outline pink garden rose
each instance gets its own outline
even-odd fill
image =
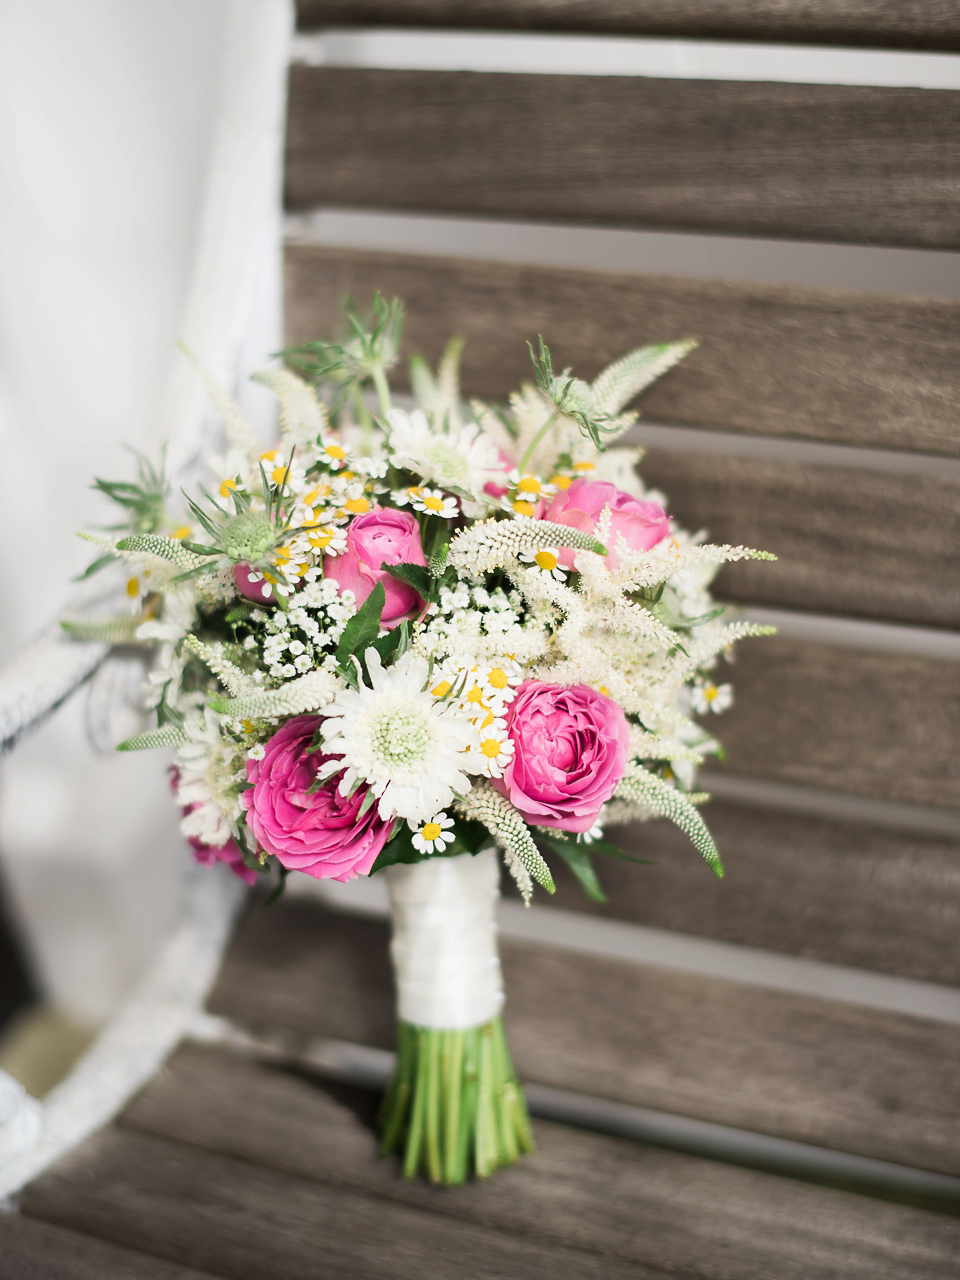
[[[248,779],[254,785],[243,793],[248,825],[263,849],[276,856],[284,867],[318,877],[345,881],[369,872],[388,838],[393,823],[379,819],[376,804],[359,814],[367,790],[361,786],[350,798],[341,797],[337,790],[342,774],[333,775],[319,791],[307,794],[325,757],[322,752],[307,753],[321,717],[304,715],[289,719],[266,744],[263,760],[247,760]]]
[[[654,502],[641,501],[605,482],[576,479],[566,491],[559,492],[543,513],[543,519],[592,533],[605,506],[609,505],[612,517],[608,542],[607,564],[613,569],[619,568],[620,559],[616,549],[618,535],[622,535],[631,550],[649,550],[669,534],[669,518],[661,506]],[[560,548],[559,562],[568,568],[573,568],[574,548]]]
[[[586,685],[564,686],[529,680],[520,685],[506,715],[508,730],[516,750],[501,779],[493,781],[527,820],[535,824],[578,833],[591,829],[604,803],[610,799],[626,768],[629,734],[624,712],[616,702]]]
[[[347,589],[354,591],[358,605],[367,599],[378,582],[383,582],[386,598],[381,620],[384,626],[394,625],[424,607],[424,601],[412,587],[393,578],[380,566],[385,563],[392,565],[403,563],[426,565],[427,561],[422,548],[418,523],[414,515],[407,511],[382,508],[375,508],[368,513],[354,517],[348,526],[346,551],[336,557],[325,557],[324,566],[325,575],[335,579],[342,590]]]

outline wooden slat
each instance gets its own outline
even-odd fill
[[[441,28],[562,31],[694,38],[859,45],[905,48],[955,50],[960,47],[960,19],[954,4],[944,0],[636,0],[445,0],[297,0],[298,23],[303,28],[339,25],[419,26]]]
[[[689,529],[707,528],[711,540],[771,549],[779,556],[777,565],[746,561],[724,568],[714,587],[722,598],[927,625],[960,626],[960,581],[957,574],[957,549],[960,544],[960,480],[810,465],[799,463],[652,449],[644,459],[642,473],[647,484],[661,489],[669,497],[669,510]]]
[[[108,1243],[83,1234],[9,1212],[4,1212],[0,1217],[0,1280],[212,1280],[213,1272],[189,1269]]]
[[[480,1280],[501,1280],[515,1275],[536,1280],[660,1280],[659,1271],[580,1250],[557,1247],[513,1233],[497,1235],[462,1219],[294,1176],[131,1131],[106,1130],[32,1185],[24,1196],[25,1213],[68,1226],[77,1227],[191,1266],[207,1267],[236,1280],[445,1280],[467,1274]],[[243,1100],[234,1097],[235,1122],[243,1124]],[[365,1151],[371,1161],[377,1159],[369,1141]]]
[[[716,676],[735,682],[735,706],[712,724],[728,751],[723,768],[733,773],[836,790],[859,795],[960,808],[956,763],[960,750],[960,663],[909,655],[799,642],[776,637],[746,642],[739,648],[735,667],[721,662]]]
[[[542,332],[554,352],[556,364],[589,379],[634,345],[688,335],[699,335],[703,345],[643,397],[646,418],[750,434],[793,437],[960,456],[956,408],[960,395],[956,350],[960,337],[960,306],[954,303],[806,290],[373,253],[295,245],[287,249],[287,331],[291,344],[337,331],[339,298],[346,292],[366,308],[377,290],[407,302],[406,352],[421,351],[434,361],[451,333],[466,336],[462,382],[466,393],[500,400],[532,374],[525,341]]]
[[[723,856],[727,875],[722,882],[711,875],[681,832],[665,821],[609,830],[610,840],[636,856],[657,860],[656,866],[638,866],[598,856],[596,869],[609,898],[604,906],[591,903],[557,858],[551,861],[558,887],[556,897],[538,902],[792,955],[960,986],[960,847],[955,842],[872,827],[715,801],[702,810]]]
[[[517,1068],[524,1079],[947,1173],[960,1173],[960,1088],[956,1068],[960,1047],[960,1027],[715,979],[505,940],[501,947],[507,988],[506,1022]],[[381,965],[387,966],[387,928],[330,914],[302,903],[283,905],[271,914],[254,908],[241,926],[211,1002],[212,1011],[269,1026],[281,1026],[390,1047],[393,994],[387,981],[365,986],[351,974],[350,964],[370,966],[377,927]]]
[[[293,208],[329,204],[731,234],[944,248],[960,247],[960,156],[954,143],[960,126],[960,94],[922,89],[612,77],[403,71],[295,66],[291,70],[286,172],[287,198]]]
[[[153,1082],[123,1117],[123,1125],[300,1176],[341,1185],[423,1209],[437,1209],[494,1233],[516,1233],[548,1244],[604,1254],[625,1263],[645,1264],[663,1273],[717,1280],[723,1277],[838,1278],[950,1274],[950,1262],[960,1247],[960,1222],[765,1175],[543,1122],[536,1122],[538,1153],[490,1181],[440,1193],[422,1183],[400,1180],[395,1162],[376,1161],[370,1129],[376,1100],[358,1091],[319,1086],[316,1080],[214,1051],[189,1048],[178,1053],[166,1074]],[[237,1124],[238,1104],[243,1106],[243,1124]]]

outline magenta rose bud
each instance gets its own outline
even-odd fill
[[[367,599],[378,582],[382,582],[385,590],[385,603],[381,619],[383,625],[388,627],[421,610],[425,603],[414,588],[393,578],[381,567],[384,563],[392,565],[403,563],[425,565],[427,561],[422,548],[418,523],[413,514],[407,511],[382,508],[375,508],[369,512],[355,517],[348,526],[345,551],[337,557],[324,557],[324,573],[337,581],[341,590],[349,589],[354,592],[358,606]]]
[[[257,883],[258,873],[246,865],[242,850],[232,838],[221,848],[208,845],[196,838],[190,837],[189,842],[192,848],[195,861],[206,866],[212,866],[218,862],[225,862],[233,873],[251,885]],[[193,805],[183,811],[189,812]]]
[[[605,507],[610,506],[611,520],[606,561],[611,569],[619,568],[620,560],[617,551],[618,535],[623,537],[631,551],[649,550],[669,534],[669,518],[661,506],[654,502],[641,501],[605,482],[576,479],[567,490],[557,494],[543,514],[545,520],[579,529],[592,534]],[[575,549],[561,547],[558,558],[565,567],[572,569]]]
[[[243,793],[248,825],[262,848],[277,857],[283,866],[312,876],[346,881],[369,872],[389,836],[392,824],[379,819],[376,804],[360,813],[367,788],[360,787],[347,799],[336,791],[342,775],[338,773],[316,792],[308,792],[324,759],[323,752],[307,753],[322,717],[307,715],[291,718],[266,742],[263,760],[247,760],[247,779],[254,785]]]
[[[605,802],[610,799],[624,772],[628,755],[629,731],[623,711],[615,701],[586,685],[563,686],[532,680],[522,683],[507,711],[507,727],[516,752],[496,785],[530,823],[578,833],[590,830]]]

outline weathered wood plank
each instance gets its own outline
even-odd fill
[[[477,1224],[491,1233],[508,1232],[660,1269],[669,1274],[716,1280],[731,1276],[807,1280],[823,1276],[876,1278],[947,1274],[960,1248],[960,1222],[861,1198],[545,1122],[536,1122],[538,1153],[493,1180],[442,1193],[442,1212]],[[376,1160],[370,1127],[376,1099],[357,1090],[324,1087],[310,1076],[264,1066],[225,1053],[191,1047],[179,1052],[167,1071],[134,1102],[121,1121],[126,1126],[290,1173],[426,1209],[438,1207],[438,1193],[424,1184],[401,1181],[395,1163]],[[243,1124],[237,1124],[238,1105],[243,1107]]]
[[[583,271],[331,249],[294,244],[287,249],[287,338],[295,344],[337,331],[339,301],[346,292],[366,308],[376,291],[402,297],[408,305],[405,352],[420,351],[435,361],[451,333],[464,334],[463,387],[468,394],[500,400],[532,374],[525,340],[544,334],[559,366],[571,365],[579,376],[590,378],[633,345],[693,334],[703,345],[643,398],[644,415],[654,420],[755,434],[793,437],[960,456],[956,407],[960,397],[960,382],[955,355],[960,337],[960,306],[947,302]]]
[[[654,927],[830,962],[960,986],[960,846],[947,840],[797,814],[788,814],[717,801],[704,808],[704,815],[718,843],[727,870],[723,882],[711,876],[682,833],[665,821],[609,830],[610,840],[636,856],[657,860],[657,866],[636,866],[611,858],[596,858],[597,871],[609,898],[604,906],[590,902],[565,867],[552,864],[557,882],[557,895],[542,902]]]
[[[4,1212],[0,1217],[0,1280],[212,1280],[213,1272],[189,1269],[69,1230],[10,1212]]]
[[[716,581],[716,592],[723,598],[928,625],[960,626],[960,584],[956,572],[960,530],[960,482],[954,479],[815,466],[771,460],[658,450],[648,452],[641,470],[646,481],[667,493],[670,511],[689,529],[707,528],[711,540],[771,549],[779,556],[777,566],[747,561],[725,567]]]
[[[519,1275],[535,1280],[660,1280],[660,1271],[580,1250],[558,1247],[514,1233],[495,1234],[441,1211],[404,1205],[213,1154],[179,1143],[117,1129],[103,1131],[29,1187],[24,1196],[25,1213],[89,1232],[193,1266],[211,1267],[225,1277],[249,1280],[424,1280],[425,1276],[448,1280],[467,1274],[480,1280],[504,1280]],[[243,1103],[234,1097],[235,1121],[242,1124]]]
[[[776,637],[744,643],[733,667],[721,661],[716,677],[734,681],[737,700],[733,708],[713,724],[728,751],[722,768],[733,773],[837,790],[857,795],[960,808],[955,761],[960,753],[960,663],[909,655],[799,642]]]
[[[960,1173],[960,1027],[710,978],[505,940],[501,947],[507,990],[506,1020],[517,1069],[525,1079],[946,1173]],[[387,967],[387,927],[337,916],[299,902],[278,908],[273,914],[253,909],[241,925],[211,1002],[212,1011],[257,1024],[350,1039],[363,1027],[371,1044],[391,1045],[392,992],[389,982],[363,987],[352,978],[351,966],[369,965],[378,928],[381,965]],[[336,999],[339,985],[348,987],[349,999]]]
[[[733,234],[943,248],[960,247],[960,158],[954,143],[960,123],[960,94],[940,90],[618,77],[403,71],[295,66],[291,68],[286,171],[287,201],[293,209],[325,204]]]
[[[298,0],[297,11],[300,28],[340,25],[419,26],[441,28],[562,31],[675,37],[859,45],[883,47],[956,50],[960,45],[960,17],[950,0],[641,0],[455,0]]]

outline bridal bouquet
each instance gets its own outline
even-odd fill
[[[735,640],[763,629],[723,618],[707,588],[720,563],[761,553],[705,543],[679,529],[637,477],[638,450],[604,447],[637,418],[624,406],[693,347],[689,341],[640,348],[612,364],[590,384],[554,369],[545,343],[531,350],[535,378],[500,407],[461,403],[457,375],[459,344],[451,342],[435,374],[419,359],[410,368],[414,398],[395,404],[385,376],[397,359],[402,309],[378,300],[369,325],[351,312],[349,337],[286,351],[286,364],[255,375],[279,400],[279,441],[265,451],[223,389],[209,388],[225,427],[225,452],[207,459],[210,483],[179,504],[161,474],[143,462],[137,483],[96,482],[126,512],[123,537],[85,535],[103,550],[91,570],[118,558],[128,563],[129,613],[114,618],[64,623],[75,635],[155,646],[148,696],[158,726],[119,748],[174,747],[173,783],[185,833],[201,863],[225,862],[248,883],[271,882],[276,894],[289,872],[339,880],[386,873],[392,905],[399,1019],[397,1069],[382,1110],[383,1150],[402,1152],[404,1174],[455,1184],[513,1161],[533,1145],[526,1110],[504,1038],[495,913],[501,859],[527,902],[536,884],[553,893],[549,859],[564,861],[591,896],[603,899],[594,857],[625,855],[603,837],[608,825],[662,815],[676,822],[719,876],[723,869],[693,792],[695,765],[720,745],[693,717],[729,706],[731,688],[713,683],[711,667]]]

